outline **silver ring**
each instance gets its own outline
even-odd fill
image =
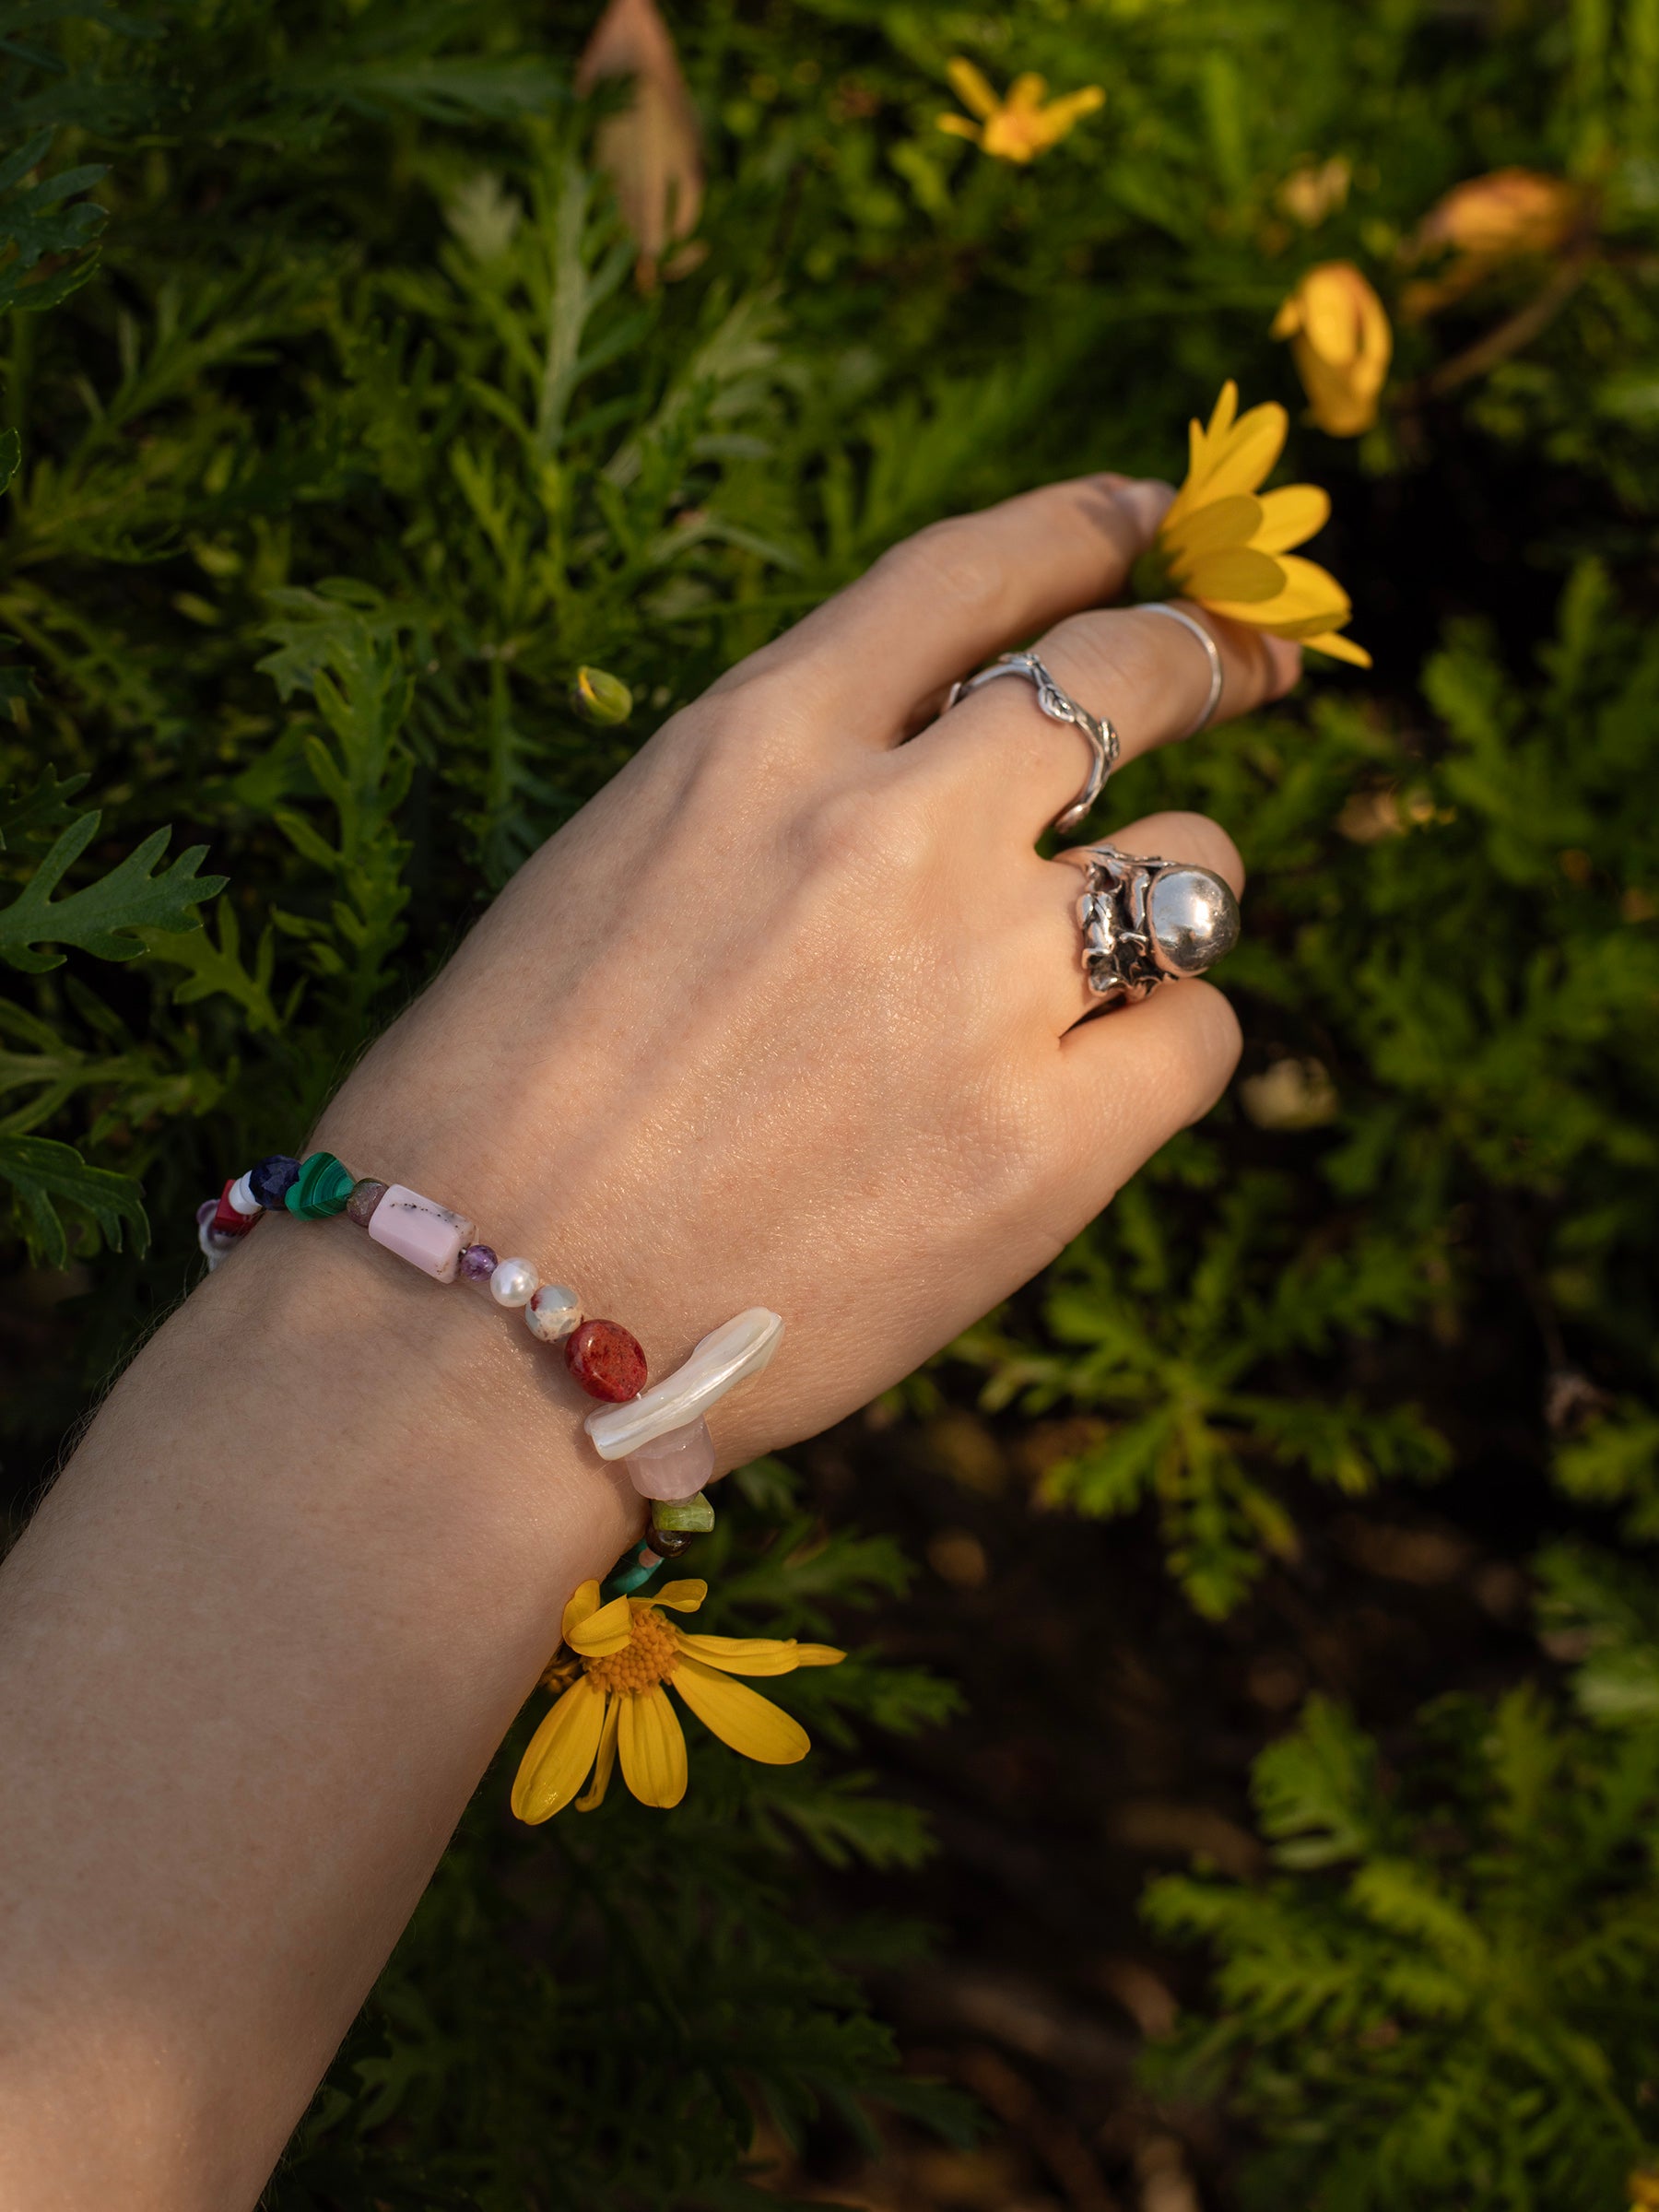
[[[1088,777],[1074,801],[1053,818],[1050,828],[1063,834],[1077,827],[1092,809],[1119,759],[1119,735],[1110,722],[1096,718],[1069,698],[1033,653],[1003,654],[995,663],[952,686],[944,708],[947,712],[970,692],[996,678],[1010,676],[1021,677],[1035,688],[1039,708],[1047,717],[1077,727],[1091,746],[1093,759]]]
[[[1144,603],[1136,611],[1159,613],[1180,624],[1198,641],[1205,652],[1209,665],[1210,688],[1206,704],[1186,735],[1190,738],[1208,726],[1220,701],[1224,681],[1223,665],[1216,641],[1205,626],[1184,610],[1165,602]]]
[[[1233,948],[1241,935],[1241,912],[1231,889],[1220,877],[1198,865],[1127,853],[1108,843],[1074,848],[1055,856],[1084,868],[1088,883],[1077,909],[1082,937],[1082,961],[1089,993],[1109,1004],[1139,1001],[1163,982],[1199,975]]]

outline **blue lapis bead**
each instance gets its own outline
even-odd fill
[[[248,1181],[252,1194],[265,1210],[279,1210],[284,1208],[288,1193],[300,1173],[300,1162],[295,1159],[278,1155],[265,1159],[250,1171]]]

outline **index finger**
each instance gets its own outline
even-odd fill
[[[926,702],[980,663],[1069,615],[1119,596],[1136,556],[1148,545],[1170,495],[1166,486],[1111,474],[1056,482],[982,512],[937,523],[892,547],[865,575],[719,681],[715,692],[772,672],[806,686],[824,712],[823,726],[837,738],[884,747],[900,742]]]

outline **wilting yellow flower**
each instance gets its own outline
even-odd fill
[[[1308,395],[1312,418],[1320,428],[1335,436],[1359,436],[1374,422],[1392,353],[1392,332],[1386,313],[1374,289],[1357,267],[1344,261],[1322,265],[1308,272],[1278,311],[1270,332],[1275,338],[1290,338],[1296,365]]]
[[[796,1720],[730,1676],[769,1676],[838,1663],[846,1655],[835,1647],[765,1639],[735,1639],[688,1633],[663,1617],[662,1608],[690,1614],[702,1605],[708,1586],[700,1580],[671,1581],[652,1597],[622,1596],[603,1604],[597,1580],[582,1583],[564,1608],[562,1636],[573,1657],[550,1670],[550,1680],[572,1677],[530,1741],[513,1785],[511,1806],[519,1819],[534,1825],[547,1820],[571,1801],[592,1771],[592,1783],[576,1809],[591,1810],[603,1801],[618,1754],[625,1783],[641,1802],[665,1809],[679,1804],[687,1785],[687,1754],[682,1728],[664,1686],[670,1682],[689,1709],[729,1747],[763,1764],[793,1764],[806,1756],[810,1740]]]
[[[1191,422],[1189,475],[1161,523],[1144,596],[1159,596],[1171,588],[1219,615],[1367,668],[1371,657],[1350,639],[1338,634],[1351,617],[1351,603],[1335,578],[1318,565],[1288,551],[1316,534],[1329,516],[1329,498],[1320,488],[1297,484],[1264,493],[1258,489],[1279,458],[1288,426],[1285,408],[1271,402],[1237,416],[1237,383],[1228,381],[1207,427]]]
[[[698,244],[684,242],[696,226],[702,200],[703,176],[697,119],[671,35],[653,0],[610,0],[577,63],[576,92],[587,96],[603,79],[632,77],[633,94],[628,106],[602,121],[595,136],[595,161],[614,182],[622,217],[641,247],[637,274],[642,288],[653,287],[659,273],[669,278],[685,273],[702,257]]]
[[[1454,300],[1499,266],[1510,261],[1555,253],[1584,228],[1590,203],[1583,190],[1564,179],[1515,167],[1465,181],[1447,193],[1426,216],[1406,252],[1407,261],[1420,261],[1441,251],[1453,256],[1441,274],[1407,286],[1401,299],[1406,313],[1421,319]]]
[[[952,88],[978,123],[952,112],[937,118],[939,129],[974,142],[987,154],[1014,163],[1026,164],[1065,137],[1079,119],[1104,104],[1104,89],[1095,85],[1048,102],[1046,79],[1030,72],[1016,77],[1005,99],[1000,100],[984,75],[971,62],[959,58],[950,62],[947,73]]]

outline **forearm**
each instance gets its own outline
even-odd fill
[[[577,1581],[607,1569],[641,1518],[633,1491],[585,1448],[569,1384],[488,1300],[405,1270],[343,1221],[311,1227],[276,1219],[182,1306],[113,1392],[69,1468],[0,1574],[0,1736],[7,1767],[0,1848],[8,1890],[0,2043],[8,2090],[0,2122],[0,2200],[38,2209],[106,2203],[217,2212],[253,2200],[306,2099],[406,1921],[484,1766],[557,1642],[559,1606]]]

